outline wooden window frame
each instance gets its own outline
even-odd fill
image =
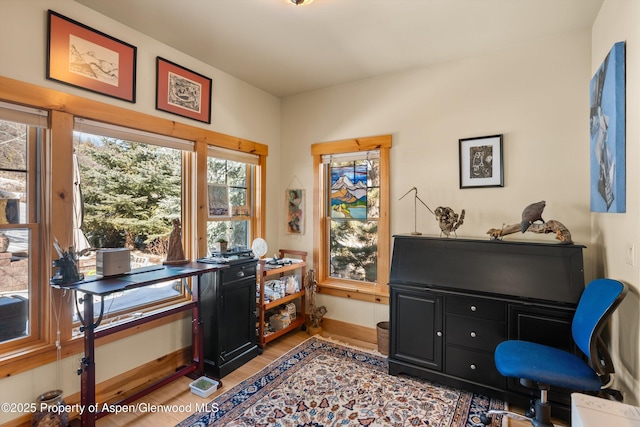
[[[36,368],[56,360],[56,329],[53,307],[60,308],[60,319],[70,319],[60,324],[61,340],[61,357],[65,358],[83,352],[82,339],[73,338],[71,316],[73,302],[61,291],[52,289],[49,285],[49,280],[52,275],[53,245],[53,235],[57,237],[62,247],[69,247],[72,243],[67,236],[72,236],[73,188],[72,163],[74,118],[81,117],[133,129],[194,141],[195,156],[189,153],[183,184],[189,193],[190,206],[183,206],[183,237],[185,244],[185,253],[194,258],[206,255],[207,190],[206,163],[209,145],[259,156],[255,170],[255,216],[251,231],[258,237],[265,235],[266,177],[266,159],[268,155],[268,146],[255,142],[108,104],[63,92],[0,76],[0,100],[49,111],[49,140],[44,148],[45,180],[41,190],[44,204],[38,250],[41,254],[36,283],[40,284],[36,291],[40,293],[40,306],[35,314],[42,319],[39,330],[34,332],[40,339],[0,354],[0,376],[5,377]],[[101,345],[184,318],[184,314],[178,314],[112,335],[98,341]]]
[[[311,151],[313,158],[314,184],[314,214],[314,263],[316,267],[316,278],[318,282],[318,289],[320,293],[378,303],[389,304],[389,291],[388,282],[390,263],[391,240],[390,229],[390,151],[392,144],[392,135],[387,135],[377,136],[312,144]],[[328,273],[329,253],[328,221],[326,216],[328,199],[326,192],[328,188],[322,157],[326,155],[366,151],[379,150],[380,154],[380,178],[379,194],[380,200],[380,212],[378,222],[378,249],[377,282],[374,286],[369,282],[361,282],[330,277]]]
[[[39,281],[41,268],[42,222],[44,204],[37,198],[44,192],[42,177],[42,165],[48,139],[47,129],[40,129],[26,124],[27,129],[26,142],[27,158],[26,173],[27,177],[28,211],[28,216],[25,223],[11,224],[0,224],[0,232],[22,229],[29,232],[28,284],[29,296],[28,313],[29,334],[15,339],[0,343],[0,355],[6,353],[12,353],[28,346],[36,345],[43,340],[41,324],[43,324],[39,307],[43,304],[45,296],[40,291],[37,285]],[[5,121],[14,121],[10,118]],[[37,136],[41,131],[41,137]]]

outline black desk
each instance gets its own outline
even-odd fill
[[[576,307],[585,285],[582,246],[554,243],[480,240],[395,235],[390,274],[390,348],[388,363],[390,374],[406,373],[451,386],[503,399],[514,405],[527,408],[530,400],[539,397],[536,391],[523,387],[517,379],[503,377],[494,366],[494,350],[499,343],[510,338],[536,342],[568,351],[578,351],[573,342],[571,326]],[[548,393],[554,417],[568,421],[570,416],[570,393],[556,388]]]
[[[134,270],[130,273],[125,275],[94,280],[90,279],[66,285],[52,285],[58,288],[67,289],[85,293],[82,314],[78,308],[84,335],[84,356],[79,374],[81,375],[81,404],[84,410],[81,416],[82,425],[93,427],[97,419],[109,414],[100,411],[100,407],[96,406],[95,370],[95,339],[102,337],[183,311],[192,310],[192,363],[167,377],[132,395],[112,405],[125,405],[183,376],[194,373],[198,376],[203,374],[204,368],[202,323],[199,304],[200,294],[198,283],[202,275],[220,270],[229,266],[193,262],[177,266],[159,266],[152,269],[146,268]],[[94,322],[94,296],[102,299],[112,293],[188,277],[197,277],[198,281],[194,282],[191,289],[192,299],[185,303],[158,313],[148,315],[97,331],[103,312],[99,313],[98,321]]]

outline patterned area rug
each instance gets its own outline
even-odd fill
[[[208,407],[213,411],[196,413],[180,423],[177,427],[231,426],[323,427],[328,426],[400,426],[483,427],[478,415],[490,409],[503,409],[504,403],[484,396],[434,384],[411,377],[389,375],[385,357],[315,337],[311,337],[251,377],[214,399]]]

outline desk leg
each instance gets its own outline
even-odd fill
[[[89,294],[84,294],[83,299],[84,311],[84,323],[82,327],[84,330],[84,357],[82,361],[81,372],[81,404],[84,410],[81,416],[82,427],[95,427],[96,415],[99,412],[96,407],[95,370],[94,346],[95,334],[93,323],[94,319],[93,300],[93,296]]]
[[[197,361],[196,370],[197,377],[204,375],[204,333],[203,322],[201,318],[200,303],[200,282],[202,279],[202,275],[198,275],[196,280],[192,282],[193,289],[192,290],[192,299],[196,303],[192,311],[192,357],[194,365]]]

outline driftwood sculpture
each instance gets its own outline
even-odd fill
[[[465,215],[465,210],[463,209],[460,215],[456,213],[449,207],[439,207],[435,210],[434,214],[441,230],[441,235],[443,234],[449,237],[452,231],[457,238],[456,230],[463,224]]]
[[[571,244],[573,243],[570,231],[561,223],[555,220],[548,220],[547,222],[542,224],[534,223],[529,226],[526,231],[541,234],[556,233],[556,239],[560,241],[563,244]],[[487,234],[494,240],[500,240],[503,236],[516,233],[521,232],[522,227],[521,223],[516,223],[510,225],[504,226],[500,229],[493,228],[487,231]]]
[[[307,272],[307,276],[305,279],[305,298],[307,306],[307,311],[309,315],[313,328],[319,328],[323,317],[328,312],[325,306],[317,307],[316,300],[317,282],[315,278],[315,270],[311,269]]]

